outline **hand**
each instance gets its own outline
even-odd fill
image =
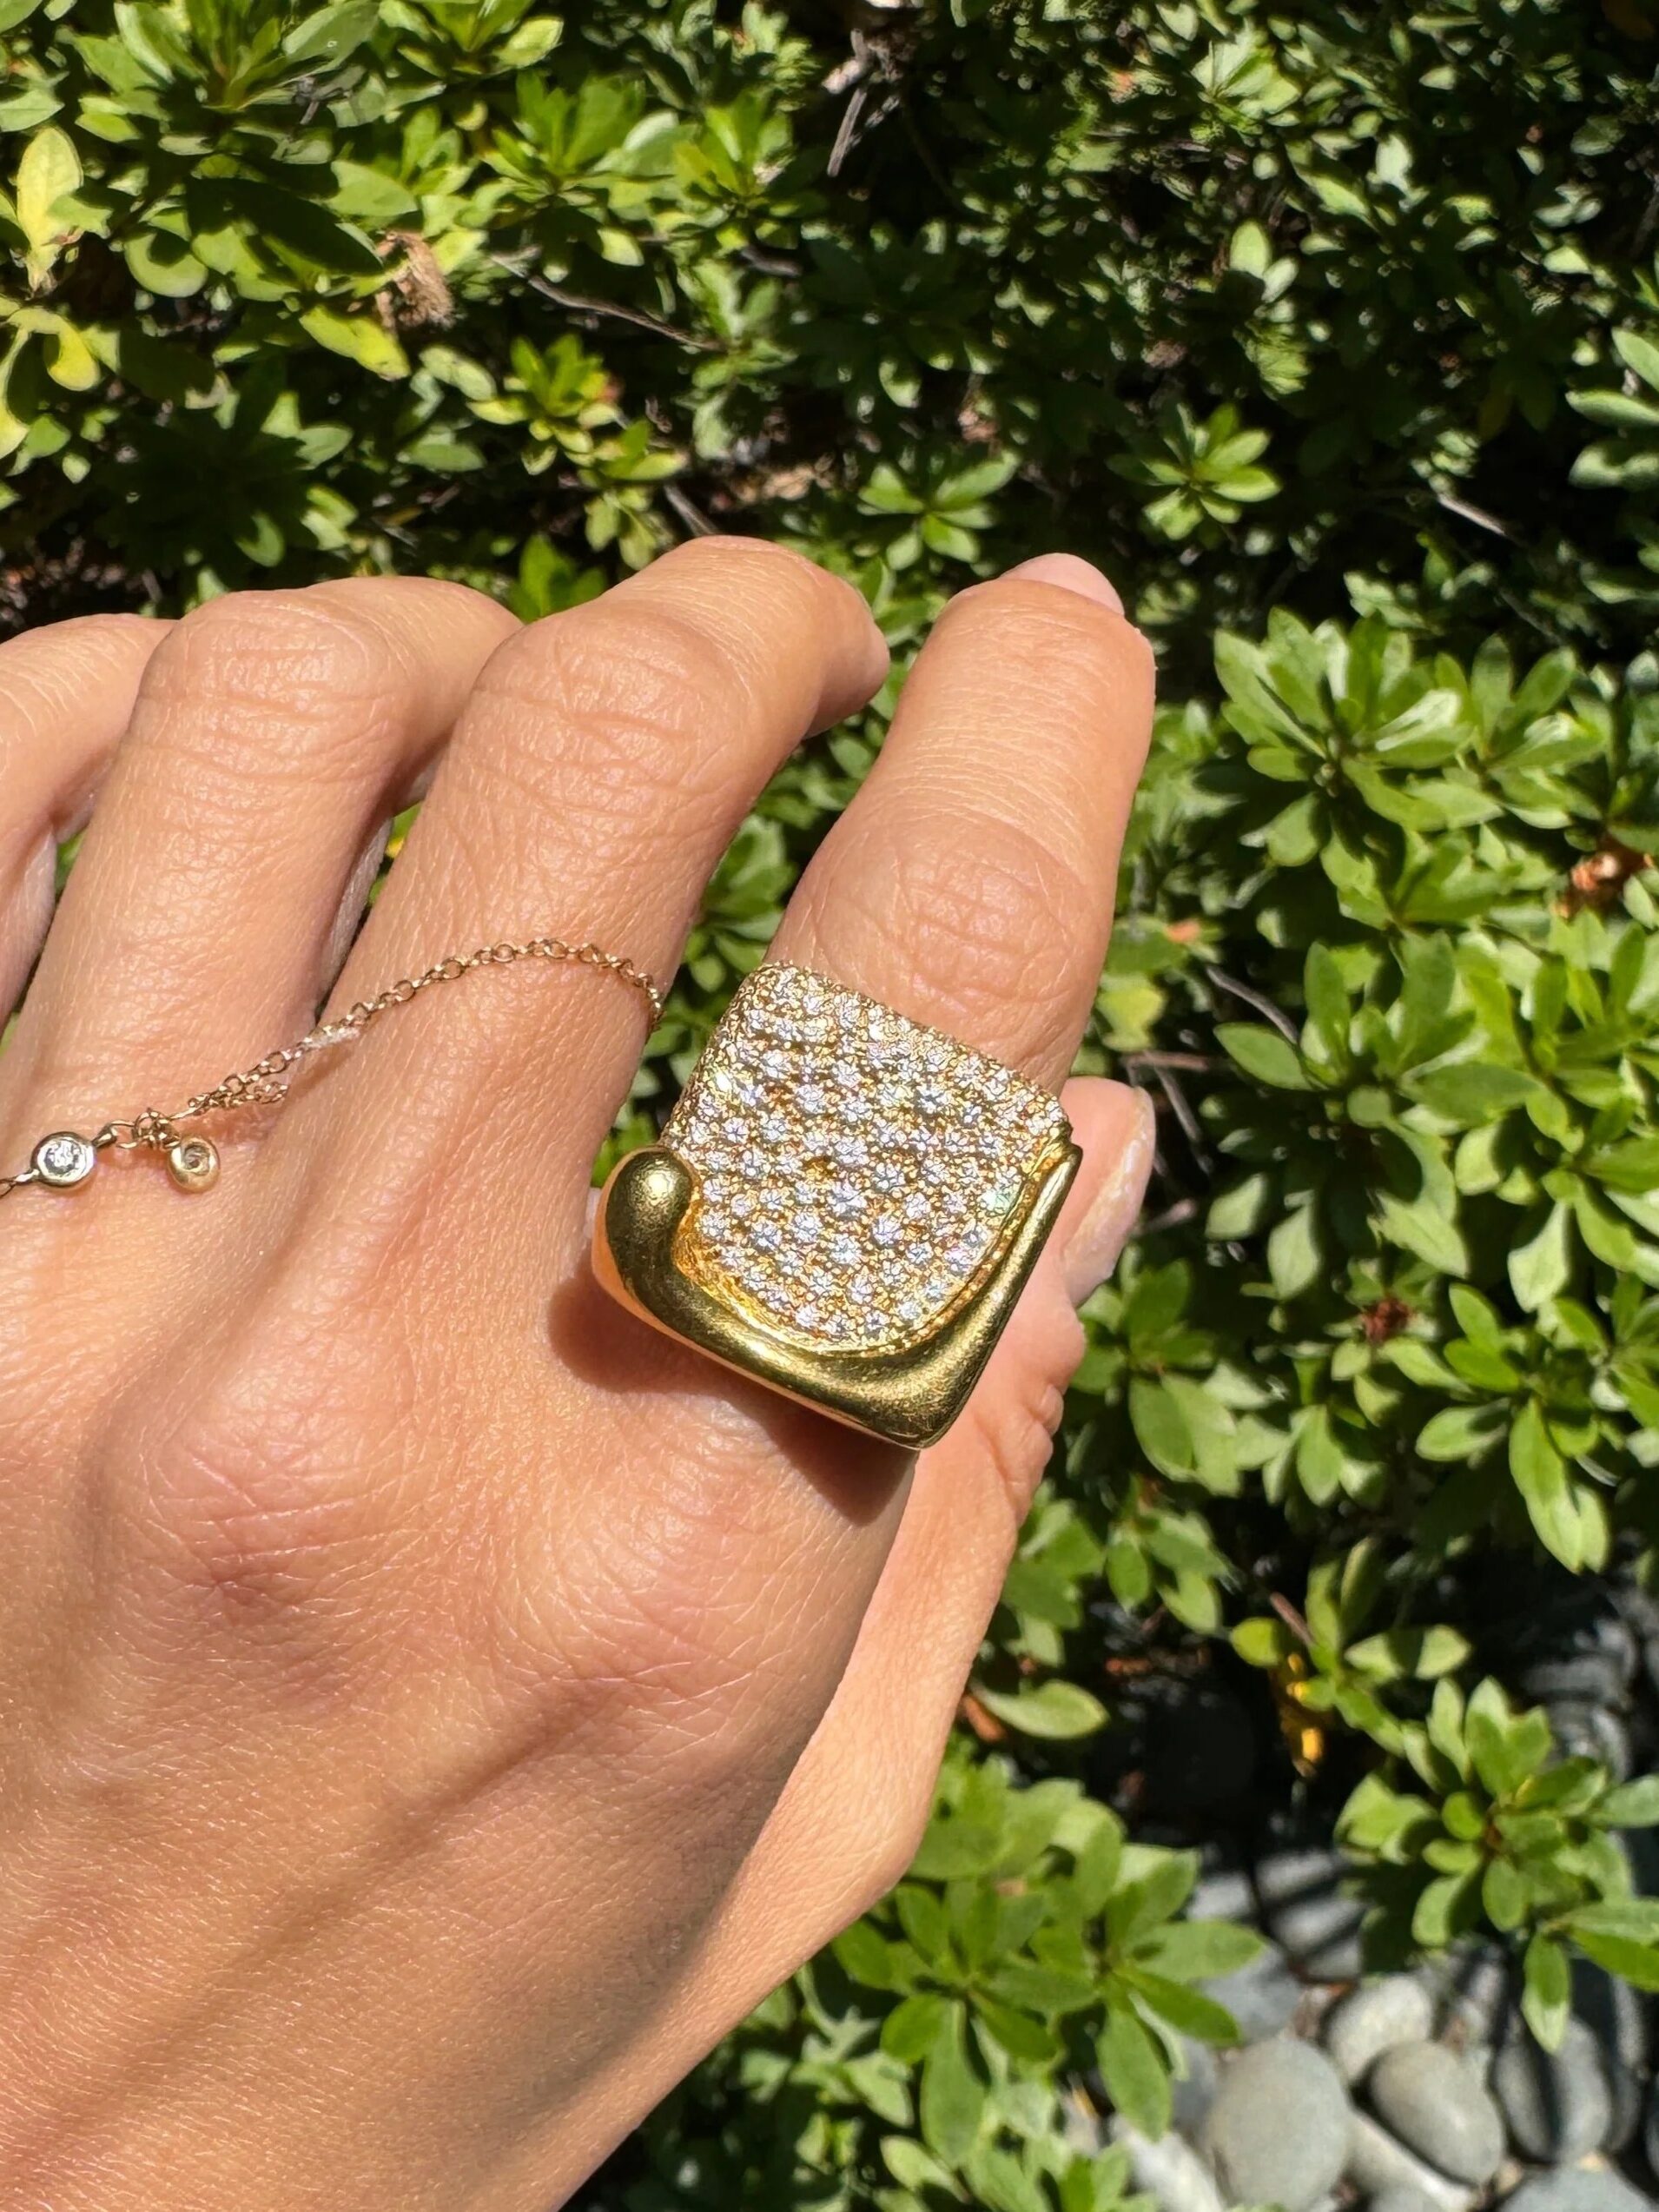
[[[386,2212],[390,2206],[545,2212],[773,1984],[898,1878],[915,1844],[956,1699],[996,1596],[1081,1340],[1071,1307],[1106,1271],[1138,1208],[1151,1145],[1143,1101],[1098,1081],[1064,1093],[1086,1159],[1062,1222],[964,1416],[915,1465],[667,1342],[598,1292],[586,1260],[590,1165],[638,1061],[643,1006],[614,977],[531,963],[432,991],[307,1070],[287,1104],[215,1124],[226,1164],[212,1195],[182,1195],[149,1156],[109,1156],[82,1192],[17,1191],[0,1214],[0,2204],[61,2212]],[[873,695],[887,655],[859,596],[790,553],[710,538],[580,608],[524,629],[489,600],[436,580],[360,580],[216,600],[174,626],[119,618],[68,622],[0,646],[0,1008],[44,950],[0,1068],[0,1166],[16,1168],[42,1133],[175,1103],[337,1008],[456,949],[526,933],[592,937],[667,977],[720,852],[782,757]],[[1055,555],[954,599],[917,662],[880,762],[806,872],[775,948],[1059,1083],[1089,1013],[1110,922],[1116,853],[1149,728],[1151,659],[1095,572]],[[391,815],[431,779],[424,811],[354,943]],[[53,851],[96,793],[91,828],[54,918]]]

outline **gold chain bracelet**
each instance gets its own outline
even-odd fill
[[[293,1068],[312,1055],[360,1036],[377,1017],[435,985],[456,981],[473,970],[533,959],[579,964],[611,973],[646,999],[654,1027],[663,1016],[663,993],[651,977],[625,957],[607,951],[591,942],[572,944],[554,937],[501,942],[441,960],[416,976],[401,978],[369,999],[358,1002],[337,1020],[322,1023],[167,1114],[148,1108],[129,1120],[109,1122],[90,1138],[69,1131],[53,1132],[36,1145],[28,1167],[10,1177],[0,1176],[0,1200],[30,1184],[60,1191],[76,1189],[89,1178],[104,1150],[163,1152],[174,1182],[187,1191],[206,1191],[218,1180],[218,1148],[203,1134],[181,1135],[181,1127],[208,1115],[279,1102],[288,1096]]]

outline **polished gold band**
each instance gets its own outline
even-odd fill
[[[658,1327],[777,1390],[891,1441],[915,1447],[934,1440],[954,1420],[991,1350],[1056,1218],[1081,1157],[1058,1100],[1011,1068],[809,970],[768,964],[745,980],[711,1039],[658,1145],[625,1158],[606,1185],[596,1227],[595,1268],[616,1296]]]

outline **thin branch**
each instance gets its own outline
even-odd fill
[[[1507,525],[1487,511],[1448,493],[1436,493],[1438,504],[1444,509],[1508,541],[1513,541],[1513,533]]]
[[[1299,1032],[1287,1017],[1267,998],[1214,966],[1206,966],[1203,972],[1213,986],[1237,998],[1261,1015],[1292,1044],[1299,1044]]]
[[[827,165],[827,175],[832,178],[836,177],[855,141],[858,122],[868,98],[868,89],[862,82],[854,87],[843,114]]]
[[[1175,1202],[1158,1214],[1142,1221],[1136,1234],[1141,1237],[1149,1237],[1183,1225],[1195,1218],[1200,1211],[1200,1202],[1194,1197],[1187,1196]]]
[[[1178,1082],[1167,1068],[1158,1065],[1153,1071],[1201,1170],[1207,1176],[1212,1171],[1213,1161],[1204,1142],[1200,1124]]]
[[[1170,1069],[1185,1072],[1205,1073],[1214,1071],[1226,1063],[1216,1056],[1190,1052],[1173,1052],[1153,1050],[1134,1050],[1122,1054],[1122,1063],[1126,1068]]]
[[[695,536],[717,534],[717,526],[705,516],[677,486],[670,481],[664,484],[662,494]]]
[[[650,331],[691,350],[711,352],[721,350],[719,341],[697,335],[648,312],[618,303],[568,291],[535,272],[523,270],[505,255],[492,256],[498,265],[517,275],[536,293],[575,313],[621,321]]]

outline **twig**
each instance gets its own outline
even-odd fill
[[[1153,1070],[1200,1167],[1207,1176],[1211,1172],[1213,1162],[1204,1142],[1200,1127],[1180,1085],[1167,1068],[1159,1066]]]
[[[695,536],[717,534],[717,527],[693,503],[684,493],[671,481],[664,484],[663,495]]]
[[[1187,1196],[1175,1202],[1158,1214],[1141,1222],[1136,1233],[1140,1237],[1152,1236],[1182,1225],[1196,1217],[1200,1209],[1199,1201],[1195,1197]]]
[[[854,87],[843,114],[827,165],[827,175],[832,178],[836,177],[855,141],[858,122],[868,97],[868,87],[860,82]]]
[[[1305,1646],[1311,1646],[1313,1639],[1308,1621],[1292,1602],[1277,1592],[1269,1593],[1268,1601],[1271,1608],[1302,1642]]]
[[[622,321],[645,329],[692,350],[709,352],[721,350],[718,341],[697,335],[644,310],[569,291],[536,273],[521,269],[505,255],[493,255],[494,262],[520,277],[534,292],[576,313]]]
[[[1487,511],[1448,493],[1437,493],[1437,503],[1448,512],[1459,516],[1508,541],[1512,540],[1513,533],[1508,526]]]
[[[1289,1018],[1267,998],[1214,966],[1206,966],[1204,972],[1211,985],[1236,997],[1259,1013],[1293,1044],[1299,1043],[1299,1032]]]
[[[1127,1068],[1168,1069],[1188,1072],[1202,1073],[1212,1072],[1225,1063],[1215,1056],[1198,1053],[1152,1050],[1127,1051],[1122,1055],[1122,1064]]]

